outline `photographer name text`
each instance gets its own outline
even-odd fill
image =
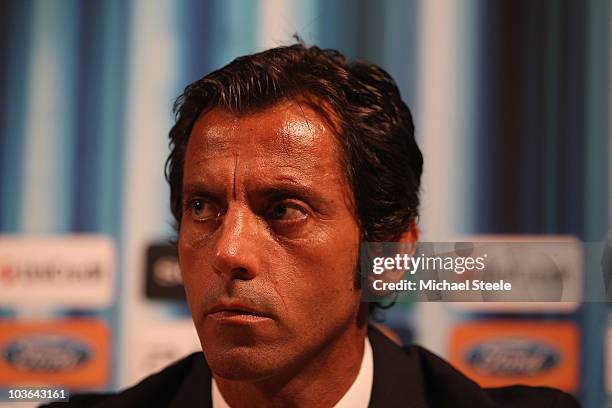
[[[373,289],[377,291],[454,291],[512,291],[512,283],[502,280],[491,282],[479,280],[467,280],[460,282],[455,282],[444,280],[420,280],[417,282],[404,279],[396,282],[386,282],[380,279],[372,281]]]

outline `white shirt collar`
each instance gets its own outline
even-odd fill
[[[365,341],[363,357],[358,375],[349,389],[333,408],[367,408],[370,400],[373,383],[374,368],[373,355],[370,342],[366,335]],[[221,394],[213,377],[212,382],[212,408],[231,408]]]

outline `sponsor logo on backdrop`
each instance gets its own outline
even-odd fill
[[[33,372],[44,372],[48,373],[61,372],[67,372],[76,369],[91,360],[92,352],[88,344],[72,337],[61,335],[49,335],[41,334],[35,335],[29,334],[17,338],[5,346],[3,352],[7,364],[17,369]]]
[[[77,388],[106,386],[108,384],[110,359],[109,346],[110,337],[107,325],[102,321],[90,319],[81,319],[44,322],[26,323],[4,321],[0,335],[0,387],[36,385],[58,385]]]
[[[99,282],[102,278],[102,271],[99,264],[94,263],[84,264],[72,264],[55,261],[47,263],[42,262],[36,263],[23,262],[11,264],[10,259],[2,265],[2,272],[0,275],[0,283],[9,286],[21,281],[27,284],[35,285],[44,282],[51,285],[56,285],[60,282],[63,284],[69,284],[72,282]]]
[[[178,260],[177,252],[175,247],[169,244],[153,244],[148,247],[147,251],[145,289],[146,297],[153,300],[185,300],[185,295]]]
[[[494,339],[480,343],[466,353],[466,361],[474,370],[485,375],[504,376],[524,376],[542,374],[560,364],[561,356],[559,351],[541,342],[527,340],[523,338],[508,339]]]
[[[31,237],[23,236],[0,236],[0,307],[15,308],[42,307],[92,308],[102,308],[109,307],[112,301],[115,260],[115,252],[113,243],[108,237],[88,235]]]
[[[578,388],[578,363],[579,343],[578,330],[571,322],[505,321],[487,321],[466,323],[457,327],[451,332],[450,359],[455,366],[481,385],[487,387],[495,387],[519,383],[537,386],[550,386],[573,392]]]

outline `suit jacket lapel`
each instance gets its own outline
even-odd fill
[[[395,407],[426,408],[425,393],[420,367],[420,360],[416,353],[403,350],[376,329],[371,326],[368,331],[368,336],[372,347],[374,363],[374,378],[369,408],[391,408]]]
[[[196,357],[197,361],[183,382],[172,401],[170,405],[171,408],[187,407],[194,406],[192,407],[212,408],[211,386],[212,376],[211,372],[202,353],[198,353]]]

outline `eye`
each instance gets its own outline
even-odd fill
[[[219,216],[221,212],[217,206],[209,201],[204,199],[196,198],[189,201],[188,206],[188,210],[191,214],[194,219],[198,221],[204,221],[215,218]]]
[[[307,212],[304,208],[299,205],[295,203],[289,202],[283,202],[274,205],[270,209],[266,215],[266,218],[273,221],[285,221],[290,222],[295,221],[299,221],[307,218]]]

